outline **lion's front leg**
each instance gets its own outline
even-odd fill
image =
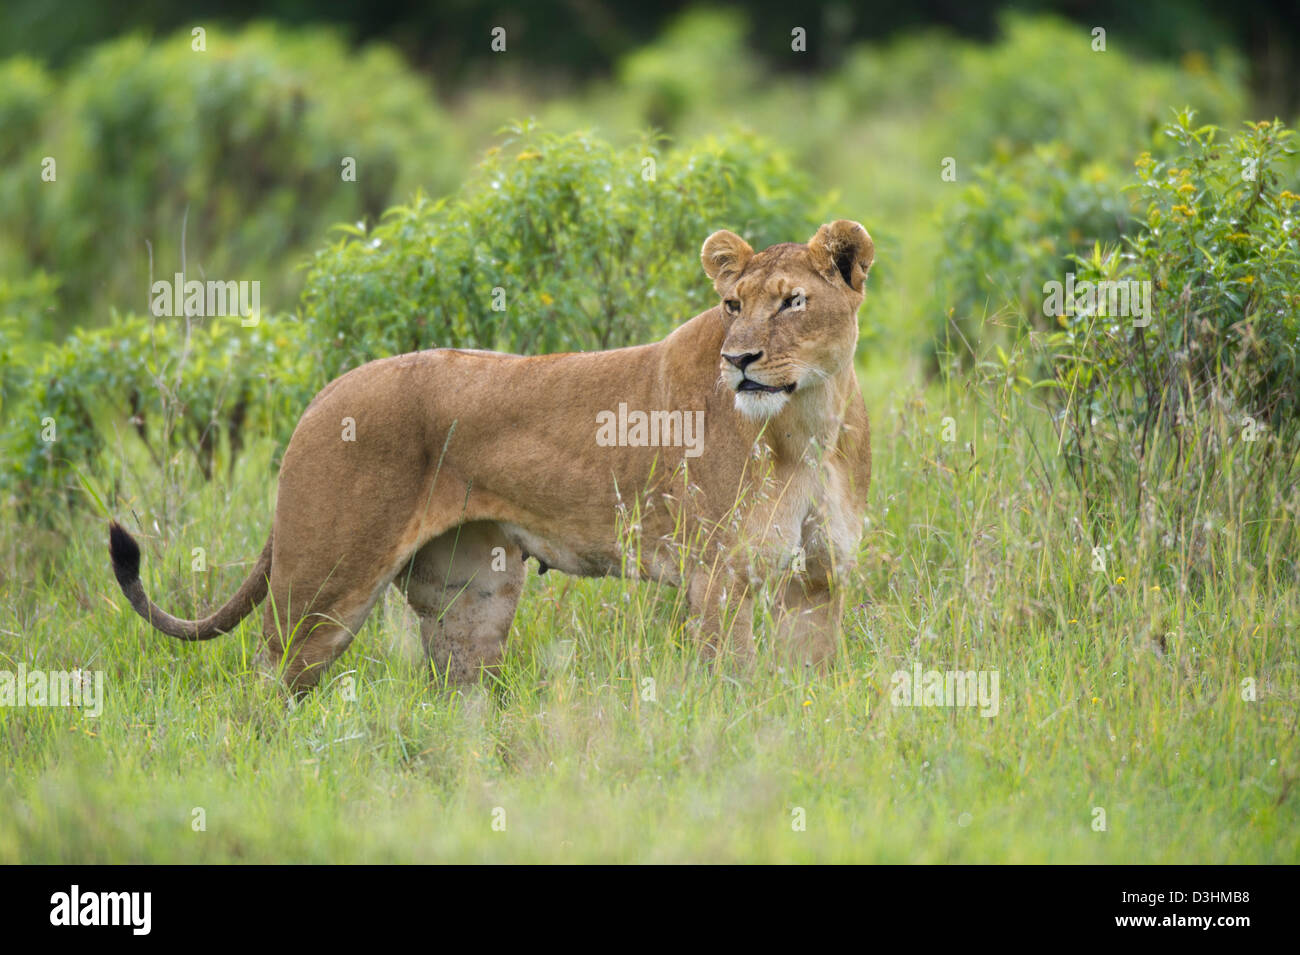
[[[729,566],[701,569],[690,578],[687,589],[688,602],[693,613],[702,655],[706,660],[731,658],[746,666],[753,661],[755,654],[752,620],[753,602],[748,587]]]
[[[830,586],[827,581],[797,576],[783,583],[778,592],[775,620],[775,641],[776,655],[794,666],[805,667],[820,665],[833,659],[839,650],[844,601],[841,588]]]
[[[849,509],[844,506],[827,510],[814,510],[804,518],[801,534],[801,544],[796,550],[796,559],[784,568],[784,574],[772,584],[776,597],[774,611],[776,656],[796,667],[816,666],[832,661],[840,649],[846,585],[855,572],[855,557],[861,534],[856,524],[846,519]]]

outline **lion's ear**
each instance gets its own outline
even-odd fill
[[[807,245],[815,268],[830,280],[840,278],[856,292],[862,292],[867,273],[874,259],[874,244],[866,229],[859,223],[849,220],[838,220],[820,227]]]
[[[721,230],[714,233],[705,240],[701,252],[701,259],[704,270],[715,286],[720,295],[734,282],[754,254],[753,249],[741,237],[727,230]]]

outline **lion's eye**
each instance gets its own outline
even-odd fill
[[[795,297],[792,295],[787,297],[781,302],[781,311],[794,307],[795,303]]]
[[[734,314],[740,312],[740,305],[739,300],[726,300],[725,305],[728,311]]]

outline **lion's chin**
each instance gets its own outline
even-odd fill
[[[786,391],[774,392],[752,391],[738,391],[735,395],[735,409],[750,420],[765,420],[773,417],[781,411],[789,401],[789,395]]]

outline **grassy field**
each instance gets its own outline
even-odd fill
[[[829,672],[799,679],[767,667],[742,680],[698,664],[676,591],[633,583],[530,575],[499,682],[456,692],[431,686],[420,661],[415,625],[393,591],[319,692],[297,704],[253,669],[257,615],[216,643],[184,646],[147,629],[121,598],[108,567],[104,523],[84,520],[58,530],[67,544],[5,535],[5,573],[43,582],[4,588],[0,667],[104,670],[104,712],[96,719],[68,707],[0,707],[0,862],[593,861],[1152,862],[1295,862],[1300,856],[1296,793],[1296,590],[1235,559],[1242,531],[1229,518],[1203,542],[1212,574],[1179,578],[1180,554],[1164,555],[1142,533],[1110,542],[1105,572],[1098,571],[1043,418],[1015,395],[980,404],[972,395],[910,388],[916,370],[876,361],[861,376],[875,424],[875,486],[841,663]],[[170,538],[146,544],[146,589],[175,612],[225,597],[260,548],[274,495],[269,443],[242,458],[227,486],[135,476],[124,453],[119,514],[171,512]],[[890,674],[919,662],[924,669],[998,670],[1000,710],[988,719],[971,708],[891,706]],[[191,548],[205,547],[212,570],[192,573]],[[955,441],[941,440],[943,417],[955,418]],[[26,561],[53,551],[62,555],[34,570]],[[1243,700],[1243,679],[1253,677],[1257,700]]]
[[[804,79],[747,67],[743,22],[706,10],[627,60],[611,80],[562,93],[505,78],[435,105],[415,75],[392,105],[337,115],[403,156],[393,181],[438,191],[463,180],[506,122],[533,116],[558,133],[591,126],[615,141],[658,125],[685,146],[739,124],[769,136],[826,200],[812,214],[863,221],[877,246],[861,322],[859,377],[872,420],[875,456],[867,526],[838,665],[810,676],[762,665],[743,677],[700,664],[678,592],[633,582],[529,575],[502,671],[483,685],[451,692],[430,682],[413,618],[395,590],[379,606],[321,690],[297,702],[253,667],[261,614],[216,642],[186,645],[149,630],[123,599],[108,564],[107,520],[117,518],[142,540],[145,590],[170,612],[191,617],[225,601],[264,544],[275,498],[276,443],[250,423],[231,471],[224,446],[206,483],[184,441],[161,439],[181,389],[142,385],[157,461],[127,425],[130,387],[112,385],[117,339],[97,351],[40,337],[77,326],[110,330],[106,281],[132,291],[151,261],[120,247],[108,226],[141,217],[158,242],[228,195],[230,232],[190,246],[194,261],[229,252],[232,278],[269,272],[294,289],[305,254],[338,238],[315,221],[327,208],[300,198],[325,144],[291,156],[259,134],[233,154],[225,138],[156,142],[169,117],[246,115],[235,85],[224,100],[190,58],[188,28],[177,46],[125,47],[57,95],[12,82],[14,102],[71,129],[115,128],[136,166],[86,187],[84,208],[40,205],[53,191],[30,176],[29,225],[15,217],[9,251],[46,250],[51,237],[69,240],[57,272],[97,299],[87,311],[28,303],[0,281],[0,423],[30,438],[65,382],[95,409],[59,420],[60,440],[106,436],[85,472],[42,482],[41,454],[6,457],[21,491],[0,501],[0,672],[88,670],[103,673],[103,709],[0,705],[0,862],[805,862],[1294,863],[1300,861],[1300,665],[1295,486],[1237,484],[1249,445],[1227,441],[1222,469],[1199,485],[1154,473],[1138,507],[1119,493],[1085,499],[1067,473],[1043,390],[1019,391],[980,363],[1047,317],[1009,315],[1112,230],[1106,203],[1138,182],[1134,159],[1169,142],[1160,128],[1184,103],[1233,132],[1253,113],[1229,51],[1170,64],[1138,60],[1134,40],[1114,32],[1109,52],[1096,53],[1088,30],[1057,20],[1013,18],[991,45],[920,33],[858,50],[830,75]],[[997,715],[970,708],[894,705],[892,675],[914,668],[998,674]],[[236,40],[250,76],[340,71],[368,107],[377,84],[320,38],[305,38],[292,57],[256,34]],[[972,332],[974,360],[937,379],[925,356],[946,315]],[[138,367],[217,382],[218,351],[184,360],[140,346]],[[413,320],[426,299],[341,315],[337,337],[365,338],[347,322]],[[278,344],[248,362],[259,383],[313,360]],[[138,114],[118,107],[164,76],[188,78]],[[59,168],[91,167],[109,153],[73,137]],[[271,202],[241,174],[287,165]],[[270,386],[253,388],[249,422],[278,415]],[[405,288],[406,261],[367,278],[376,289]],[[175,168],[208,185],[154,193]],[[31,171],[51,147],[38,132],[12,137],[32,150]],[[36,315],[22,336],[3,332],[19,307]],[[279,298],[264,330],[304,304]],[[1263,264],[1266,240],[1231,234]],[[37,345],[69,360],[36,370]],[[695,267],[706,230],[678,252]],[[315,111],[331,117],[332,87],[323,87]],[[1294,446],[1275,471],[1296,472]],[[362,164],[366,184],[387,167]]]

